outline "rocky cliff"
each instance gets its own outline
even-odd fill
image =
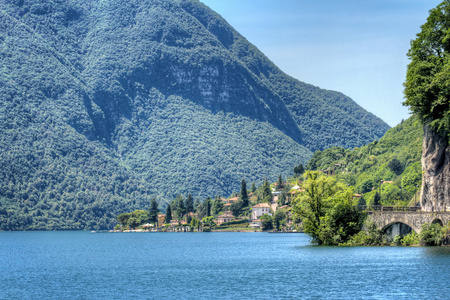
[[[447,139],[435,132],[427,126],[424,126],[423,150],[422,155],[422,160],[423,176],[421,194],[421,205],[423,210],[430,211],[435,211],[450,210],[450,148]]]

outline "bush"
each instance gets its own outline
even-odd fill
[[[444,238],[443,230],[441,225],[437,223],[429,224],[430,223],[425,223],[421,228],[421,232],[419,236],[420,244],[420,245],[425,246],[439,246],[441,245]]]
[[[419,237],[416,232],[412,232],[403,237],[401,242],[402,246],[418,245],[419,243]]]
[[[381,245],[388,245],[389,241],[388,237],[380,230],[376,226],[373,222],[366,222],[365,229],[352,236],[347,242],[341,245],[350,246],[360,246]]]
[[[218,226],[221,227],[227,227],[235,225],[241,225],[243,224],[248,225],[249,221],[248,219],[243,219],[241,220],[237,220],[226,222],[223,223]]]
[[[397,234],[394,238],[393,243],[394,245],[399,246],[402,244],[402,236],[398,235]]]

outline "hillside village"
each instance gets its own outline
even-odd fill
[[[115,227],[114,232],[180,232],[231,231],[251,231],[274,230],[287,232],[300,230],[291,213],[291,206],[293,198],[302,191],[301,186],[302,182],[300,177],[296,176],[285,181],[281,180],[281,174],[277,183],[269,184],[267,179],[257,190],[253,183],[251,190],[246,190],[246,184],[243,179],[240,194],[235,193],[230,198],[216,197],[213,201],[209,198],[202,203],[197,200],[193,207],[189,207],[192,200],[190,194],[184,202],[181,195],[166,206],[166,213],[158,212],[152,220],[152,214],[159,209],[139,210],[129,213],[122,214],[117,217],[119,224]]]

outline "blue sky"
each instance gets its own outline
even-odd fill
[[[222,16],[239,32],[258,48],[282,70],[290,76],[325,89],[343,92],[367,110],[381,118],[391,126],[397,125],[401,120],[409,117],[408,109],[402,106],[403,98],[403,83],[405,79],[408,60],[406,54],[410,46],[410,42],[420,30],[420,26],[425,23],[430,9],[436,7],[441,1],[427,0],[251,0],[200,0]]]

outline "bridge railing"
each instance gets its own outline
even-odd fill
[[[357,206],[357,209],[361,211],[388,211],[407,212],[412,212],[421,211],[421,207],[413,206],[414,207],[404,206],[390,206],[372,205],[361,205]]]

